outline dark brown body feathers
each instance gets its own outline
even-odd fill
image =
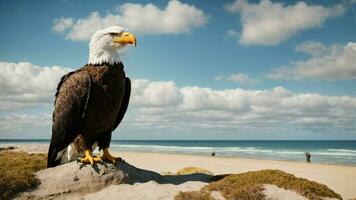
[[[66,148],[69,144],[75,141],[80,148],[79,151],[82,151],[87,148],[91,149],[92,145],[97,142],[101,149],[108,148],[111,140],[111,133],[120,123],[127,109],[129,102],[131,88],[131,84],[129,78],[125,77],[124,66],[120,63],[113,65],[104,64],[100,65],[86,65],[78,70],[69,73],[63,77],[58,85],[55,99],[53,117],[52,135],[51,142],[48,154],[48,167],[52,167],[60,164],[60,160],[57,156],[59,152]]]

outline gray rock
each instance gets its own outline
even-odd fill
[[[93,166],[80,164],[81,163],[71,162],[54,168],[50,168],[37,172],[36,174],[41,183],[38,187],[31,191],[26,192],[17,198],[20,199],[62,199],[71,198],[76,196],[79,197],[85,194],[97,192],[110,185],[143,183],[153,181],[162,184],[173,184],[178,185],[190,181],[210,182],[215,181],[217,177],[205,174],[199,174],[201,173],[186,175],[169,175],[163,176],[155,172],[137,168],[125,162],[120,162],[116,164],[107,163],[97,164]]]

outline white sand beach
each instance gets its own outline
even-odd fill
[[[331,165],[308,163],[298,162],[280,161],[262,160],[238,158],[213,157],[207,156],[184,155],[176,154],[148,153],[142,152],[113,152],[114,155],[122,157],[125,161],[139,168],[154,171],[159,173],[170,172],[175,172],[180,169],[191,166],[199,167],[209,170],[215,175],[222,174],[240,173],[249,171],[253,171],[265,169],[277,169],[311,180],[313,180],[326,185],[346,199],[356,198],[356,166],[349,166]],[[29,152],[46,152],[48,146],[44,145],[17,145],[19,149]],[[191,183],[185,185],[192,189],[196,189],[200,187],[193,187]],[[111,187],[107,188],[112,191],[121,190],[124,188],[119,188],[115,189]],[[156,185],[151,183],[146,184],[152,188],[157,187]],[[188,190],[183,185],[178,189]],[[141,187],[135,184],[134,188],[138,189]],[[171,188],[168,186],[163,186],[166,188]],[[102,196],[102,192],[97,194]],[[127,185],[121,187],[128,187]]]
[[[159,172],[165,172],[169,171],[174,172],[188,166],[194,166],[203,168],[208,170],[215,174],[223,174],[238,173],[250,171],[254,171],[264,169],[277,169],[311,180],[313,180],[326,185],[341,195],[345,199],[356,198],[356,167],[350,166],[329,165],[308,163],[282,161],[260,160],[251,159],[235,158],[212,157],[204,156],[170,154],[151,153],[135,152],[115,152],[116,154],[121,156],[128,162],[138,167]]]

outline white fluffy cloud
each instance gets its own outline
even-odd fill
[[[356,79],[356,43],[350,42],[345,45],[336,44],[330,46],[326,46],[321,43],[308,41],[301,44],[296,47],[296,50],[310,55],[310,59],[293,62],[289,65],[273,70],[271,73],[267,74],[267,78],[272,79],[288,79],[301,80],[306,79],[329,80],[335,80]]]
[[[225,6],[226,10],[232,13],[239,13],[240,15],[242,26],[242,30],[240,38],[240,43],[244,45],[275,45],[304,30],[314,28],[322,25],[326,19],[343,14],[345,9],[341,4],[330,7],[326,7],[319,5],[309,5],[302,1],[300,1],[293,5],[285,5],[279,2],[274,3],[269,0],[261,0],[259,4],[250,3],[246,0],[234,0],[236,1]]]
[[[0,116],[0,131],[5,133],[6,132],[20,132],[18,131],[25,132],[23,131],[28,132],[30,128],[31,129],[41,127],[47,127],[48,131],[51,124],[51,115],[47,113],[33,114],[34,115],[24,114],[10,113],[5,116]]]
[[[129,113],[125,120],[125,124],[132,127],[147,128],[169,128],[169,130],[182,130],[202,129],[218,131],[225,130],[236,132],[249,130],[256,132],[278,132],[291,128],[311,131],[348,132],[356,133],[356,98],[351,96],[327,96],[314,93],[296,93],[281,87],[277,87],[270,90],[245,90],[240,88],[219,90],[194,86],[179,87],[172,81],[154,81],[137,79],[132,81],[132,92]],[[0,62],[0,106],[1,110],[0,117],[0,132],[20,132],[35,126],[48,132],[50,128],[50,113],[52,109],[43,110],[40,105],[46,104],[48,109],[53,101],[55,88],[61,76],[71,69],[60,67],[41,67],[28,63],[14,63]],[[23,115],[23,110],[14,108],[26,107],[30,107]],[[33,108],[34,114],[28,113]]]
[[[107,27],[107,26],[118,25],[122,26],[133,32],[141,34],[172,34],[189,33],[192,29],[204,26],[208,22],[208,17],[202,10],[197,8],[193,5],[186,4],[176,0],[171,0],[165,8],[161,9],[155,5],[150,3],[144,5],[142,4],[126,3],[120,6],[115,12],[111,12],[104,16],[102,16],[97,12],[92,12],[88,17],[79,19],[67,18],[62,17],[58,19],[56,19],[52,30],[58,33],[65,34],[66,39],[75,40],[88,40],[95,31]]]
[[[311,131],[315,129],[338,132],[339,131],[355,132],[356,114],[356,98],[348,96],[326,96],[314,93],[295,93],[282,87],[277,87],[271,90],[245,90],[237,88],[236,89],[214,90],[210,88],[192,87],[177,88],[173,82],[153,82],[146,80],[135,80],[134,87],[133,106],[137,109],[136,116],[131,119],[130,123],[141,125],[159,126],[164,123],[165,127],[175,128],[180,127],[210,128],[235,130],[243,128],[253,129],[261,131],[272,130],[283,130],[292,127],[299,129],[305,129]],[[158,102],[162,102],[162,106],[157,106]],[[157,94],[163,96],[161,100]],[[165,93],[169,98],[161,94]],[[145,96],[149,98],[141,98]]]
[[[132,95],[131,102],[138,105],[152,106],[156,106],[160,107],[168,105],[174,105],[178,102],[179,96],[178,89],[175,84],[175,83],[171,81],[165,82],[151,82],[148,80],[133,80],[132,85]]]
[[[71,18],[66,18],[62,17],[60,18],[55,20],[54,25],[52,29],[54,32],[61,33],[65,31],[67,29],[71,28],[73,26],[74,22],[75,21]]]
[[[0,61],[0,110],[13,110],[23,106],[25,106],[51,102],[53,100],[55,89],[58,83],[61,76],[70,71],[70,69],[57,66],[49,67],[42,67],[34,65],[28,62],[13,63]]]

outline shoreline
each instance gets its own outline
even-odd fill
[[[124,153],[138,153],[157,154],[177,155],[186,156],[190,156],[214,158],[220,158],[237,159],[244,160],[263,161],[274,161],[279,162],[298,163],[314,165],[323,165],[332,166],[339,167],[337,166],[346,167],[352,167],[356,168],[356,164],[340,163],[323,163],[313,162],[313,160],[309,163],[301,161],[293,160],[278,160],[257,158],[253,158],[234,156],[224,156],[218,155],[214,156],[202,154],[188,154],[172,152],[165,152],[147,151],[138,151],[140,150],[134,151],[128,151],[126,150],[122,151],[112,150],[112,152],[117,154]]]
[[[123,152],[140,153],[160,154],[175,155],[189,156],[206,157],[224,158],[235,159],[261,161],[271,161],[282,162],[295,163],[313,165],[324,165],[331,166],[352,167],[356,167],[356,164],[350,163],[327,163],[313,162],[313,156],[310,163],[304,162],[306,161],[290,160],[273,159],[253,158],[246,157],[232,156],[223,156],[219,155],[213,156],[205,154],[195,154],[171,152],[146,151],[134,150],[136,151],[125,150],[119,151],[121,150],[109,149],[114,153],[119,154]],[[47,153],[49,146],[49,144],[37,143],[7,143],[1,144],[0,142],[0,147],[4,147],[13,146],[18,147],[18,150],[22,150],[28,153]],[[94,152],[94,153],[98,153],[98,149],[97,148]]]
[[[220,155],[214,156],[199,154],[189,154],[179,153],[171,152],[173,153],[167,152],[156,152],[152,151],[148,152],[144,151],[122,151],[112,150],[113,154],[128,153],[133,153],[152,154],[172,155],[179,156],[193,156],[198,157],[215,158],[219,158],[236,159],[250,161],[267,161],[278,162],[295,163],[311,165],[331,166],[338,167],[347,167],[356,168],[356,164],[349,164],[329,163],[319,163],[311,161],[310,163],[305,162],[301,161],[291,160],[276,160],[268,159],[250,158],[234,156],[233,157],[229,156],[218,156]]]

